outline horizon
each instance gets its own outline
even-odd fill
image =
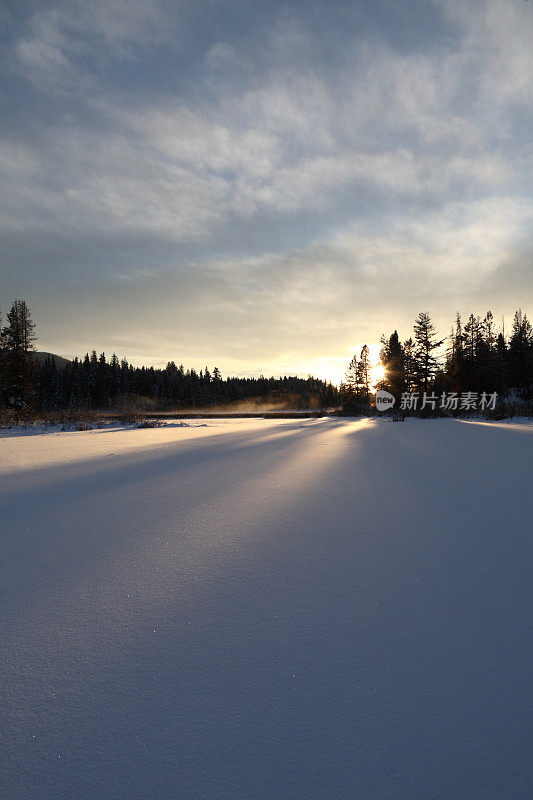
[[[345,361],[338,357],[329,361],[343,362],[336,371],[329,362],[325,368],[334,377],[330,378],[327,374],[314,374],[309,371],[292,372],[288,371],[279,373],[268,373],[259,369],[244,371],[240,373],[234,373],[226,371],[218,364],[208,362],[201,364],[188,364],[178,357],[173,357],[156,361],[144,361],[142,357],[132,358],[128,357],[127,353],[115,353],[120,361],[124,357],[133,367],[142,367],[158,369],[164,369],[169,362],[174,362],[178,367],[181,363],[186,370],[191,369],[199,372],[207,367],[212,372],[214,368],[218,367],[223,377],[257,378],[262,377],[293,377],[306,378],[310,376],[338,386],[344,381],[350,358],[357,353],[357,357],[365,343],[361,343]],[[49,354],[70,360],[77,358],[81,361],[94,350],[100,355],[104,353],[108,361],[114,352],[107,349],[100,351],[95,348],[86,348],[80,353],[68,354],[64,352],[55,352],[39,346],[39,337],[37,336],[35,351]],[[379,342],[367,344],[370,351],[371,363],[373,370],[380,369],[379,352],[381,346]],[[339,376],[337,380],[334,379],[335,375]]]
[[[181,365],[187,370],[194,370],[198,373],[207,367],[211,372],[217,367],[224,378],[236,377],[243,378],[276,377],[276,378],[291,377],[305,378],[310,377],[316,378],[332,384],[338,388],[346,379],[349,361],[354,354],[358,359],[363,346],[368,346],[371,366],[372,388],[382,379],[383,366],[380,358],[381,342],[364,343],[357,345],[346,359],[342,360],[338,356],[327,361],[324,373],[314,373],[310,371],[292,372],[269,373],[258,369],[235,373],[227,372],[217,364],[205,362],[201,365],[184,363],[179,357],[173,357],[157,361],[147,362],[141,358],[131,358],[125,353],[116,353],[105,348],[100,351],[92,347],[86,348],[80,353],[69,354],[55,352],[35,346],[35,351],[49,354],[70,360],[77,358],[80,362],[94,351],[99,355],[104,354],[109,362],[112,355],[116,355],[120,362],[124,357],[131,366],[159,369],[164,369],[168,363],[174,362],[177,366]],[[496,332],[502,332],[508,342],[512,323],[502,317],[496,327]],[[444,337],[441,345],[436,351],[438,359],[444,363],[447,344],[450,338],[449,334]],[[399,336],[402,343],[412,335],[412,330],[409,336]],[[527,311],[520,307],[514,311],[524,312],[527,318]],[[336,372],[334,366],[335,362],[339,365]],[[398,330],[393,327],[390,333]],[[38,334],[35,343],[39,343]],[[466,318],[462,318],[463,326]]]

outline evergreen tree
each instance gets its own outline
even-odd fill
[[[34,392],[32,377],[34,365],[31,354],[35,338],[35,326],[32,320],[29,308],[24,300],[15,299],[7,316],[7,325],[3,328],[2,343],[4,367],[4,384],[3,389],[4,399],[7,404],[15,409],[20,411],[28,409],[31,404]]]
[[[483,347],[483,327],[479,319],[471,313],[464,328],[464,354],[465,376],[465,388],[471,391],[480,389],[481,355]]]
[[[533,370],[533,327],[525,314],[519,309],[514,316],[512,333],[509,344],[509,367],[511,380],[515,388],[523,390],[526,398],[531,396],[531,386]]]
[[[4,329],[2,323],[2,316],[0,311],[0,404],[4,398],[7,378],[7,360]]]
[[[417,375],[417,382],[420,389],[426,392],[429,390],[430,384],[438,368],[439,362],[434,352],[443,344],[444,340],[436,340],[436,329],[431,320],[428,312],[421,312],[414,324],[415,348],[416,369]]]
[[[464,335],[460,313],[457,311],[455,327],[452,325],[446,356],[446,373],[450,387],[455,392],[461,391],[464,385],[465,367],[464,340]]]
[[[365,344],[361,350],[359,364],[359,377],[360,393],[362,401],[368,404],[370,400],[370,359],[368,346]]]
[[[481,337],[478,348],[478,356],[479,362],[478,366],[479,388],[482,391],[488,391],[492,392],[496,390],[498,382],[496,356],[496,334],[493,315],[489,309],[481,323]]]
[[[508,370],[507,366],[508,360],[508,352],[505,337],[503,331],[498,334],[496,341],[495,356],[496,384],[496,390],[502,395],[507,395],[508,391]]]
[[[405,386],[405,391],[410,392],[414,390],[416,386],[416,378],[417,372],[415,343],[411,337],[404,341],[402,346],[403,352],[403,370]]]
[[[359,367],[356,355],[354,355],[351,360],[346,374],[346,401],[349,403],[356,403],[360,402],[359,385]]]
[[[385,376],[381,383],[381,387],[392,393],[398,401],[403,393],[406,389],[404,349],[399,339],[398,332],[395,330],[388,339],[383,335],[381,339],[380,361],[385,371]]]

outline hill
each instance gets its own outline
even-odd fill
[[[41,351],[34,351],[32,354],[33,359],[39,364],[42,364],[49,357],[54,358],[57,369],[64,369],[70,361],[65,358],[55,354],[49,352]]]

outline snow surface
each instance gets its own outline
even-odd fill
[[[521,800],[533,796],[530,768],[531,654],[531,479],[533,426],[452,421],[315,419],[311,420],[215,420],[143,430],[106,429],[87,432],[3,432],[0,436],[0,508],[2,576],[2,798],[41,800],[153,800],[157,798],[232,800],[493,800]]]

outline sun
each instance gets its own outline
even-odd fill
[[[385,378],[386,372],[385,368],[380,364],[376,364],[371,368],[370,375],[371,384],[372,388],[375,388],[377,384]]]

